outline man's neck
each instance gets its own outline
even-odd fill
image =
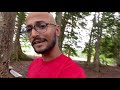
[[[48,62],[54,59],[62,54],[58,47],[53,48],[51,51],[50,51],[45,54],[42,54],[42,57],[44,61]]]

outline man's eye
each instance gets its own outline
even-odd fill
[[[40,24],[36,26],[37,28],[41,29],[45,29],[46,28],[46,24]]]
[[[40,25],[41,30],[42,29],[46,28],[46,25]]]
[[[27,28],[26,29],[26,30],[28,33],[32,31],[32,29],[33,28],[29,27]]]

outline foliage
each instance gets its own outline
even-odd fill
[[[62,48],[62,50],[63,50],[65,54],[69,54],[71,56],[78,56],[76,52],[75,48],[79,47],[77,43],[78,39],[80,39],[80,35],[79,31],[80,33],[80,28],[85,28],[86,23],[85,22],[85,16],[88,16],[89,14],[89,12],[64,12],[61,25],[61,31],[63,31],[60,38],[60,43],[62,44],[60,48]],[[70,50],[66,50],[67,48],[65,47],[69,47]],[[68,53],[68,51],[71,51],[71,53]]]
[[[105,16],[104,17],[103,19],[102,16],[101,17],[99,20],[99,22],[98,22],[96,17],[96,22],[97,23],[93,22],[93,26],[94,28],[90,30],[93,30],[94,29],[92,38],[93,36],[92,40],[94,41],[92,44],[92,53],[95,50],[96,40],[98,37],[96,37],[98,32],[98,27],[101,27],[102,28],[102,32],[101,36],[102,34],[101,41],[99,50],[100,52],[100,56],[99,56],[101,60],[101,55],[105,57],[103,58],[114,58],[110,60],[113,60],[113,62],[116,60],[117,65],[120,65],[120,17],[119,19],[120,13],[116,12],[100,12],[102,13],[100,14]],[[87,53],[88,54],[87,50],[88,50],[89,47],[90,49],[89,42],[87,42],[86,46],[83,51],[83,53]],[[97,12],[95,12],[96,14],[97,16]]]
[[[104,65],[108,65],[113,66],[115,65],[115,60],[112,58],[107,58],[103,55],[100,55],[100,63]]]
[[[111,37],[110,37],[106,35],[106,37],[105,35],[102,39],[100,51],[100,54],[103,54],[104,52],[104,56],[107,58],[113,58],[114,56],[114,54],[112,53],[114,50],[114,48]]]

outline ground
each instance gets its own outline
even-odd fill
[[[83,67],[88,78],[120,78],[120,67],[114,66],[101,66],[100,68],[100,72],[97,72],[91,69],[89,69],[84,66],[85,67]]]
[[[113,66],[115,67],[111,66],[104,66],[100,67],[100,72],[99,73],[87,68],[82,64],[77,61],[77,63],[81,66],[82,66],[85,71],[86,76],[88,77],[86,78],[120,78],[120,67],[119,67]],[[25,77],[26,79],[27,71],[28,67],[31,62],[32,61],[14,61],[16,62],[12,62],[10,65],[14,68],[14,70],[23,75],[23,77]]]

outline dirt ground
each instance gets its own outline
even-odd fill
[[[119,67],[113,66],[115,67],[111,66],[104,66],[100,67],[100,73],[94,71],[90,69],[89,69],[82,65],[78,62],[79,65],[82,66],[85,71],[87,78],[120,78],[120,67]],[[14,70],[23,75],[24,78],[26,78],[27,72],[28,67],[31,62],[32,61],[16,61],[10,64],[14,69]]]

